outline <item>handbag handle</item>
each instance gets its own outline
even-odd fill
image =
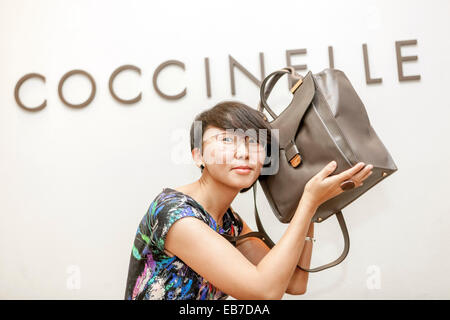
[[[257,184],[255,183],[253,186],[254,204],[255,218],[257,226],[258,231],[248,233],[242,236],[231,236],[226,234],[222,234],[226,239],[235,244],[239,240],[249,237],[255,237],[260,238],[271,250],[275,245],[275,244],[268,235],[265,230],[260,219],[256,203],[256,188]],[[324,270],[332,267],[337,265],[343,261],[346,257],[349,251],[350,242],[349,235],[343,215],[341,211],[335,213],[335,214],[340,226],[343,235],[344,241],[344,248],[340,256],[335,260],[327,264],[314,268],[310,269],[306,269],[301,267],[297,265],[297,268],[307,272],[316,272]],[[239,220],[241,226],[243,225]]]
[[[260,102],[258,107],[258,111],[262,112],[265,108],[274,120],[279,116],[268,106],[267,101],[268,97],[273,89],[278,80],[285,74],[289,74],[297,81],[304,78],[303,76],[297,73],[293,67],[288,66],[281,69],[273,72],[266,77],[263,81],[260,88]],[[267,84],[267,83],[270,78],[270,82]]]

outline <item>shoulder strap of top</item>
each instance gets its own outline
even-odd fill
[[[232,213],[232,217],[233,221],[235,221],[238,226],[238,230],[242,230],[243,226],[242,220],[238,213],[234,211],[232,207],[230,205],[230,209]]]

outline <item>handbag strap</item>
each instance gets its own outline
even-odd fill
[[[235,245],[237,240],[238,241],[245,238],[251,237],[255,237],[260,238],[271,250],[275,245],[275,244],[268,235],[265,230],[260,219],[259,214],[257,209],[256,198],[256,190],[257,182],[253,186],[254,209],[256,222],[258,231],[248,233],[242,236],[231,236],[226,234],[222,234],[224,237]],[[340,256],[335,260],[327,264],[314,268],[310,269],[306,269],[301,267],[297,265],[297,268],[307,272],[316,272],[324,270],[332,267],[337,265],[343,261],[346,257],[349,251],[350,242],[349,235],[346,225],[345,220],[343,216],[342,211],[339,211],[335,214],[338,221],[343,235],[344,241],[344,247],[342,252]],[[242,222],[239,220],[240,226],[242,226]]]
[[[255,215],[255,219],[257,226],[258,231],[254,231],[240,236],[233,236],[226,234],[220,234],[235,246],[237,241],[250,237],[255,237],[260,238],[271,250],[275,244],[270,238],[267,234],[263,227],[257,210],[256,201],[256,188],[257,182],[253,186],[254,203]],[[238,217],[238,224],[241,231],[243,225],[239,215],[233,211]]]
[[[303,76],[297,73],[293,67],[289,67],[289,66],[273,72],[266,77],[263,81],[260,88],[260,101],[258,109],[259,111],[263,111],[265,108],[274,120],[278,117],[274,111],[267,105],[267,100],[270,94],[278,80],[286,73],[290,74],[292,78],[296,81],[304,78]]]
[[[343,261],[346,257],[349,251],[350,244],[349,235],[344,218],[342,212],[343,211],[339,211],[335,214],[338,221],[343,235],[344,241],[344,247],[342,252],[340,256],[335,260],[327,264],[311,269],[305,269],[299,266],[298,267],[302,270],[309,272],[316,272],[324,270],[337,265]]]

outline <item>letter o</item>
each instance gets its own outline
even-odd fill
[[[21,101],[19,96],[19,92],[21,87],[24,82],[31,78],[38,78],[42,80],[45,84],[46,80],[45,77],[37,73],[29,73],[20,78],[15,87],[14,94],[15,100],[18,105],[25,110],[28,111],[34,112],[39,111],[46,107],[47,103],[46,99],[42,104],[38,106],[33,108],[25,106]]]
[[[64,74],[59,83],[58,88],[58,93],[61,100],[64,104],[70,107],[75,108],[81,108],[85,107],[91,103],[95,96],[96,92],[96,86],[95,82],[93,78],[90,74],[83,70],[72,70]],[[90,80],[92,88],[91,93],[88,99],[84,102],[80,104],[72,104],[67,101],[64,97],[62,91],[63,86],[65,81],[71,76],[76,74],[80,74],[85,76]]]

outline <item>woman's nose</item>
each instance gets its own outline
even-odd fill
[[[248,155],[248,148],[247,144],[246,139],[238,139],[238,140],[235,147],[236,149],[236,157],[238,158],[243,157],[247,157]]]

